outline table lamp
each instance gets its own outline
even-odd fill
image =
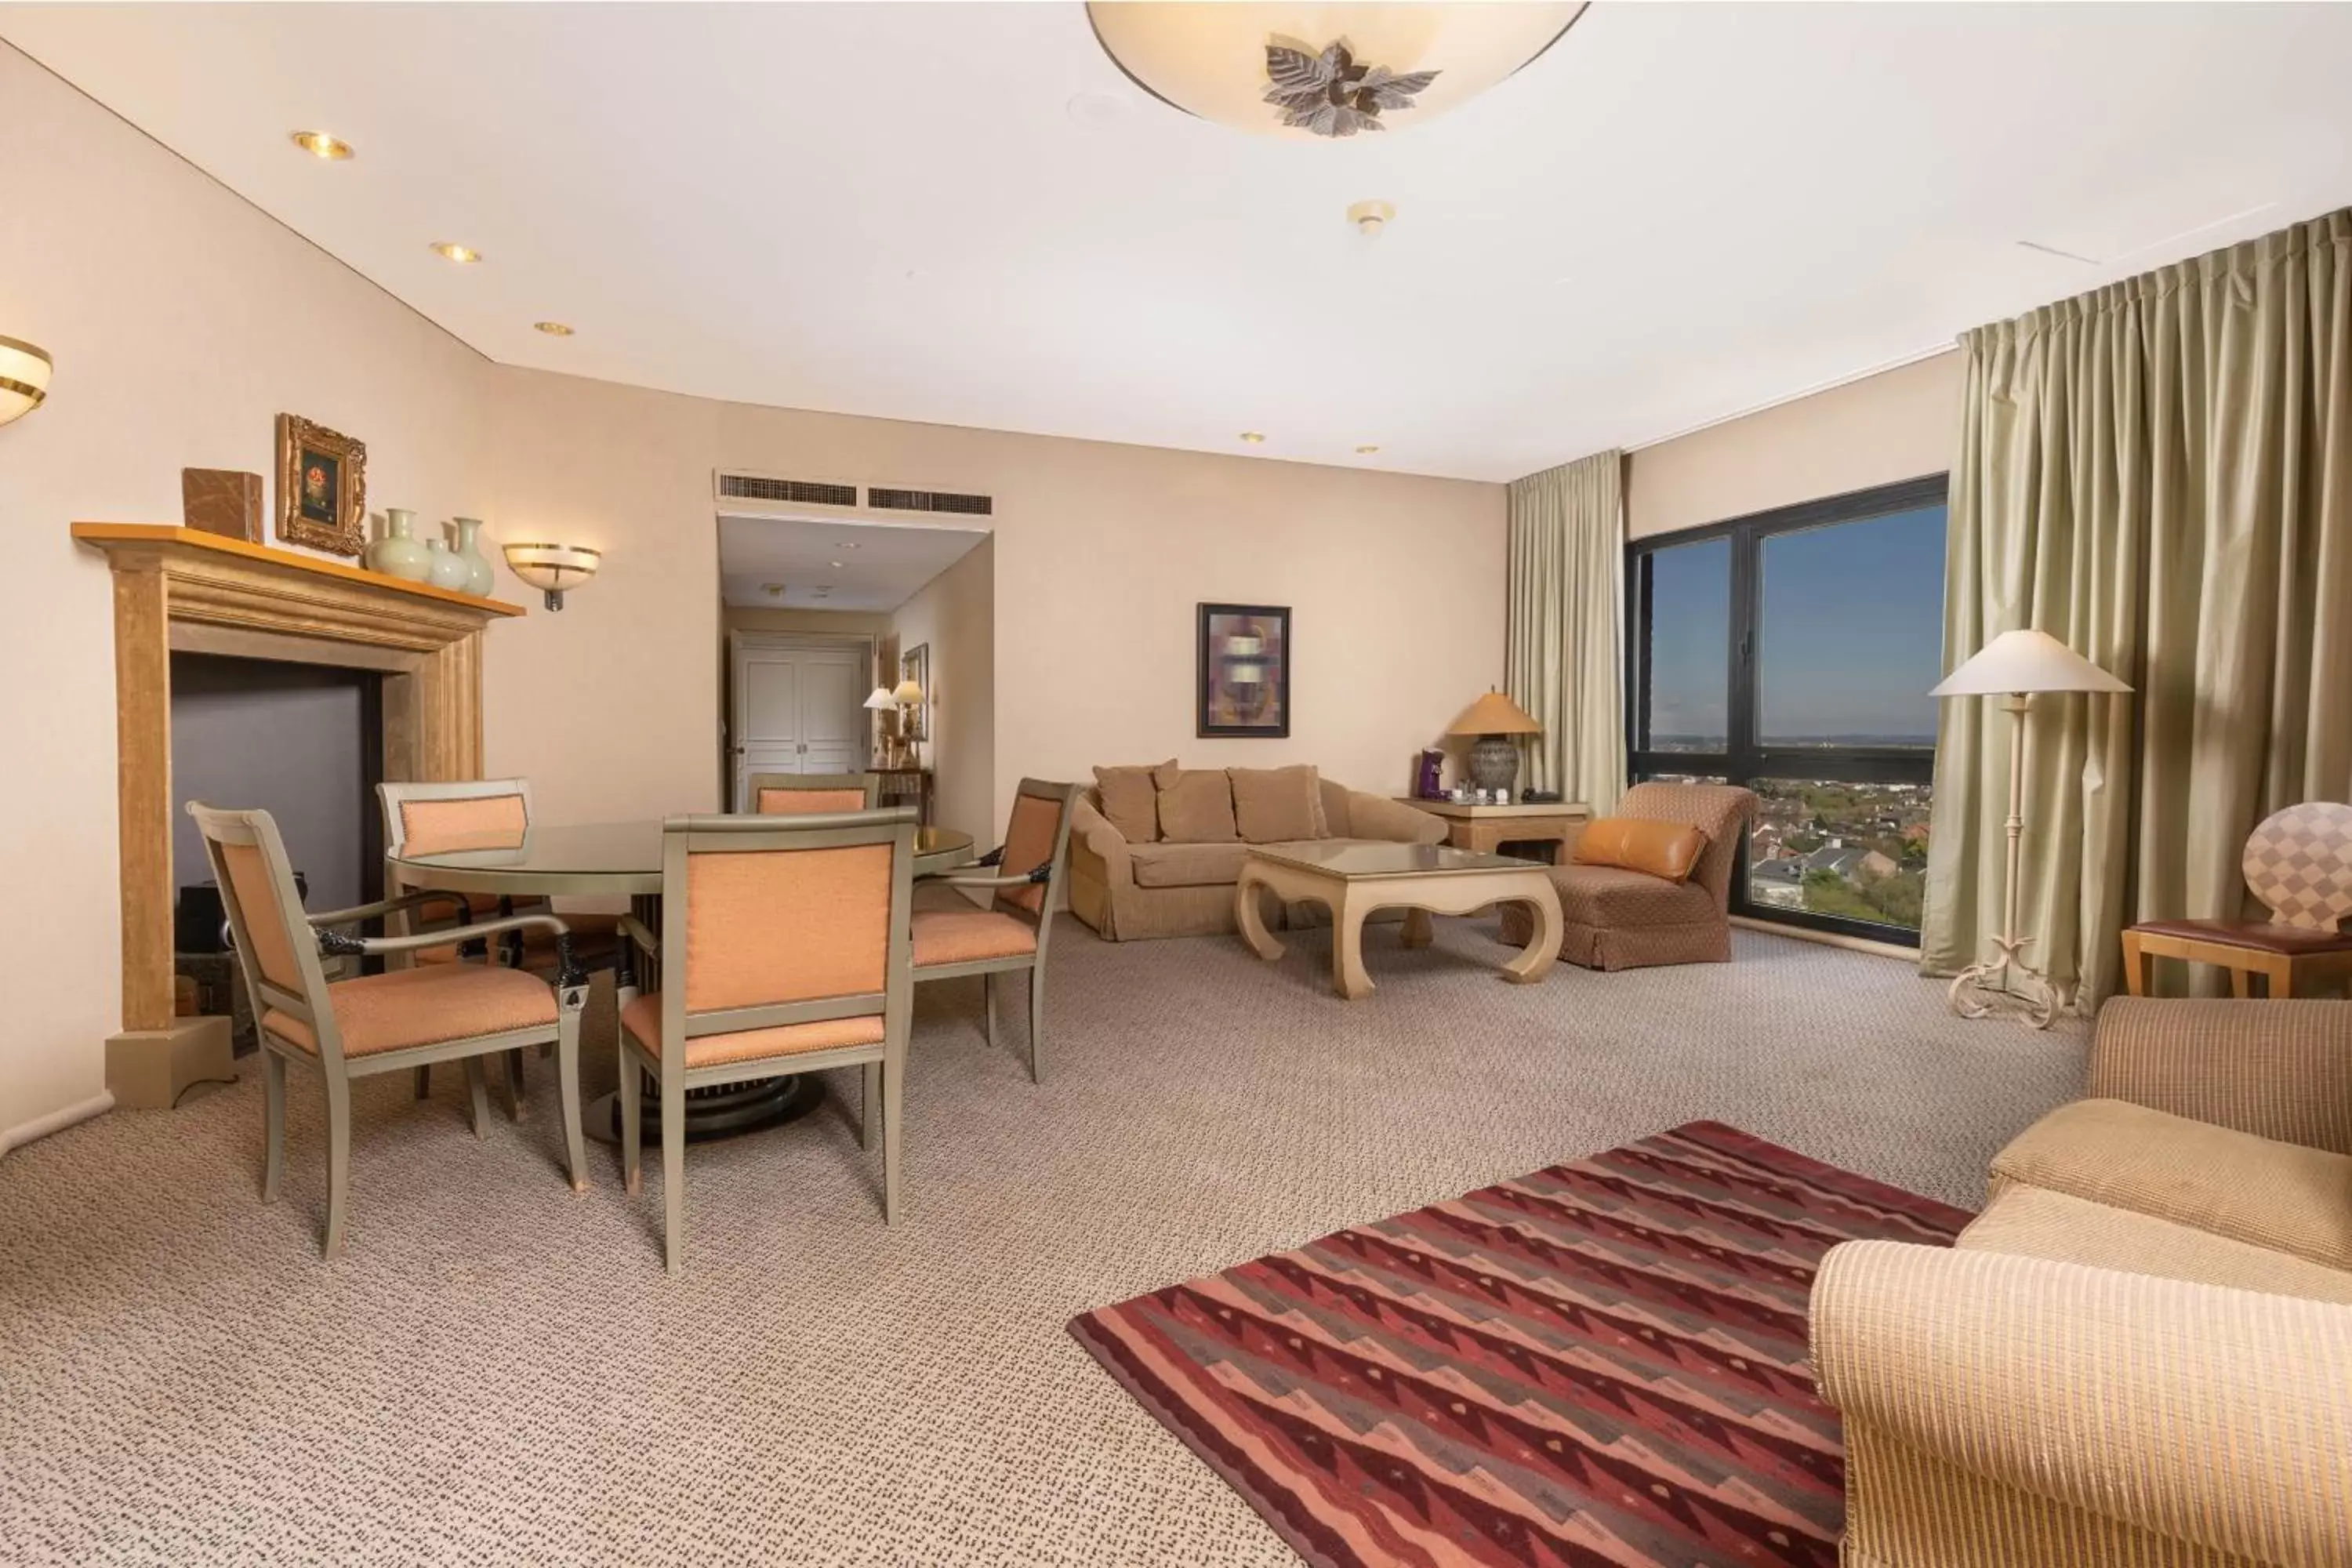
[[[863,709],[872,712],[879,713],[890,711],[896,706],[890,687],[877,685],[862,704]],[[885,747],[885,765],[895,765],[895,753],[890,748]]]
[[[1953,981],[1947,994],[1953,1011],[1967,1018],[1982,1017],[1990,1011],[1990,997],[2006,994],[2025,1003],[2024,1019],[2034,1028],[2047,1028],[2058,1006],[2057,994],[2046,978],[2026,968],[2019,957],[2021,948],[2037,939],[2016,934],[2022,812],[2024,724],[2032,694],[2039,692],[2128,693],[2131,687],[2042,631],[2019,628],[1998,636],[1929,692],[1937,698],[2003,695],[2011,723],[2003,916],[2000,933],[1993,939],[1996,957],[1964,970]]]
[[[1501,789],[1508,796],[1518,765],[1518,747],[1510,737],[1540,733],[1540,727],[1509,698],[1492,688],[1456,718],[1445,732],[1452,737],[1477,737],[1467,756],[1471,784],[1481,790]]]

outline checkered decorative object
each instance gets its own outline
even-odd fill
[[[2259,825],[2246,843],[2242,863],[2248,887],[2280,922],[2305,929],[2336,931],[2352,912],[2352,805],[2308,802],[2282,810]]]

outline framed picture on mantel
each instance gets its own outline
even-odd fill
[[[365,546],[365,448],[362,443],[294,415],[279,414],[278,421],[278,541],[341,555],[359,556]]]
[[[1286,738],[1290,732],[1290,607],[1203,603],[1198,605],[1197,734],[1202,737]]]

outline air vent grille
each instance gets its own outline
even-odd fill
[[[866,491],[866,504],[869,509],[984,516],[992,515],[992,498],[986,495],[869,487]]]
[[[760,475],[722,472],[719,477],[719,498],[780,503],[856,507],[859,494],[855,485],[793,479]]]

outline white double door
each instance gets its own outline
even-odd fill
[[[823,642],[737,633],[730,637],[731,726],[734,810],[751,810],[750,777],[761,773],[854,773],[866,769],[869,729],[862,701],[869,689],[870,648],[863,643]]]

